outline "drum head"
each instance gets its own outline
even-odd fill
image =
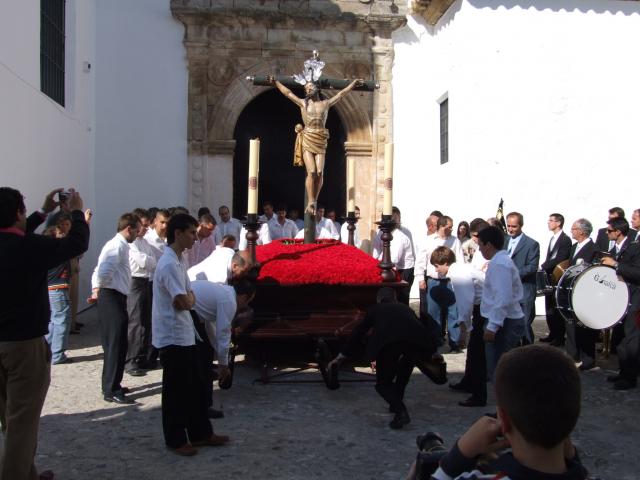
[[[598,329],[608,328],[618,322],[627,311],[629,300],[629,291],[625,282],[619,281],[613,268],[605,266],[591,266],[583,271],[574,283],[571,298],[572,307],[577,319],[589,328]]]

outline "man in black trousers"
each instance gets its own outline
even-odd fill
[[[396,415],[389,425],[393,429],[399,429],[410,422],[408,411],[403,401],[404,393],[415,365],[438,385],[446,382],[446,365],[440,356],[434,356],[438,345],[438,325],[429,317],[429,325],[424,325],[407,305],[397,302],[394,290],[387,287],[380,290],[378,294],[378,304],[369,308],[363,321],[355,327],[343,350],[327,366],[328,371],[336,367],[347,357],[352,357],[358,353],[369,331],[373,330],[367,341],[366,353],[369,360],[376,362],[376,391],[389,405],[389,410]]]
[[[37,446],[39,419],[50,382],[51,351],[43,336],[48,332],[50,310],[47,283],[47,270],[86,252],[89,242],[89,229],[82,212],[83,203],[78,193],[71,190],[64,197],[62,188],[56,189],[47,195],[41,209],[27,217],[23,196],[19,191],[8,187],[1,187],[0,192],[0,290],[2,297],[0,304],[0,421],[4,435],[4,447],[0,461],[0,480],[37,479],[38,473],[33,461]],[[35,230],[58,205],[71,211],[72,225],[66,237],[60,239],[34,234]],[[41,472],[42,477],[47,474],[52,477],[53,472]]]
[[[640,309],[640,243],[636,242],[632,243],[628,237],[629,231],[629,224],[625,218],[616,218],[609,221],[607,232],[610,240],[615,241],[615,246],[610,252],[616,256],[602,258],[602,264],[614,267],[618,276],[622,277],[629,287],[630,297],[630,305],[623,324],[624,328],[624,336],[617,348],[617,352],[620,370],[618,375],[609,376],[607,380],[614,383],[614,390],[625,390],[636,387],[640,364],[640,328],[638,316]]]
[[[129,260],[130,244],[136,239],[140,226],[139,218],[131,213],[125,213],[119,218],[116,235],[104,245],[92,277],[93,292],[97,299],[98,317],[101,335],[101,342],[104,353],[102,376],[102,390],[105,401],[120,404],[130,404],[134,403],[131,399],[127,398],[121,386],[125,365],[128,342],[128,325],[127,296],[130,292],[131,286],[131,272]]]
[[[563,232],[564,220],[563,215],[556,213],[551,213],[547,223],[549,229],[553,234],[548,247],[545,260],[541,267],[547,274],[550,279],[556,266],[569,258],[569,254],[572,244],[571,239]],[[560,346],[564,345],[565,329],[565,323],[563,318],[557,309],[555,298],[555,292],[553,291],[545,295],[545,303],[546,319],[549,331],[548,336],[539,340],[542,342],[547,342],[555,346]]]

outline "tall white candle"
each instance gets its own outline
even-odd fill
[[[383,215],[392,215],[393,195],[393,163],[394,147],[393,143],[386,143],[385,146],[384,180],[384,192],[383,211]]]
[[[258,183],[259,161],[260,139],[250,139],[249,162],[248,185],[248,199],[247,214],[257,214],[258,210]]]
[[[347,212],[355,212],[355,162],[352,157],[348,157],[347,160]]]

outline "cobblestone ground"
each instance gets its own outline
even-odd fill
[[[87,310],[80,320],[87,323],[81,335],[71,337],[70,353],[75,363],[53,366],[51,385],[42,416],[36,463],[40,469],[53,469],[58,479],[156,479],[160,478],[219,479],[259,478],[290,479],[398,479],[404,477],[415,455],[415,436],[428,431],[437,431],[450,443],[482,413],[491,411],[495,405],[492,396],[486,408],[465,408],[457,406],[457,401],[464,397],[443,386],[436,386],[416,371],[407,389],[406,400],[413,421],[403,431],[393,431],[386,426],[392,417],[369,383],[343,383],[339,390],[330,391],[319,383],[265,385],[252,383],[260,371],[255,367],[239,361],[232,389],[215,393],[217,402],[222,403],[226,418],[214,421],[215,432],[231,435],[231,443],[226,447],[201,449],[194,458],[178,457],[165,449],[162,438],[160,407],[161,371],[156,370],[143,377],[125,376],[123,384],[131,388],[138,405],[122,407],[104,402],[100,393],[101,352],[94,310]],[[604,380],[615,364],[615,357],[599,361],[600,368],[584,373],[583,413],[573,437],[588,468],[606,479],[639,479],[640,459],[637,450],[640,438],[640,391],[615,392]],[[452,380],[457,380],[464,368],[464,354],[445,354]],[[318,373],[304,373],[294,378],[319,379]],[[537,319],[535,328],[542,329],[545,321]]]

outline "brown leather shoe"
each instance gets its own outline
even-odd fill
[[[197,450],[194,446],[189,443],[186,443],[180,447],[176,448],[170,448],[171,451],[178,455],[183,456],[192,456],[197,454]]]
[[[192,442],[192,445],[195,447],[214,446],[213,447],[217,446],[221,446],[229,442],[229,436],[212,434],[208,439],[197,441]]]

